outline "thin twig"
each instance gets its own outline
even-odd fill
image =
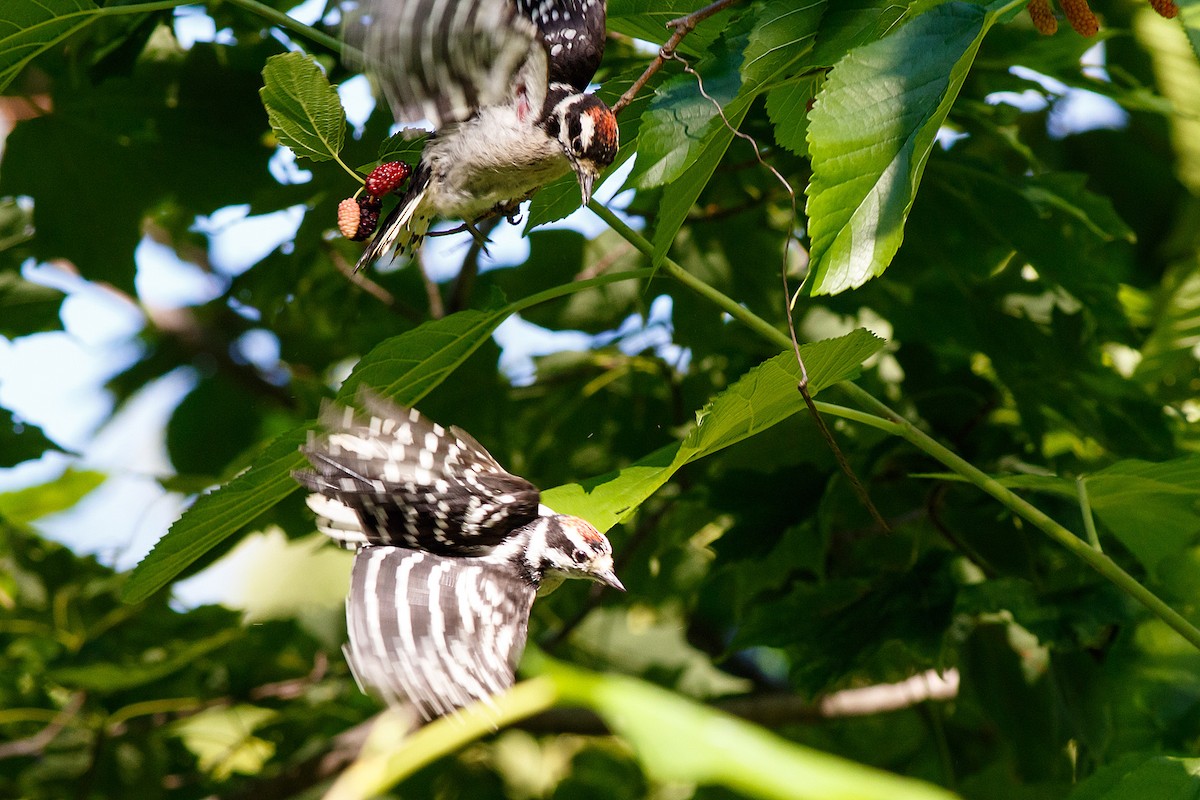
[[[430,278],[422,257],[422,251],[418,250],[413,256],[413,260],[416,264],[420,273],[426,291],[429,308],[429,315],[431,319],[442,319],[445,315],[445,308],[439,286]]]
[[[20,756],[34,756],[43,752],[82,709],[86,696],[84,692],[78,692],[71,696],[67,703],[49,724],[31,736],[0,744],[0,760]]]
[[[682,40],[701,22],[711,16],[741,1],[742,0],[715,0],[717,1],[686,16],[669,21],[665,27],[672,29],[673,33],[660,49],[657,55],[643,73],[617,101],[612,107],[613,114],[618,114],[630,103],[645,86],[652,76],[661,69],[666,60],[674,56],[676,49]]]
[[[336,269],[352,283],[384,304],[387,308],[403,318],[418,324],[426,321],[425,315],[414,308],[402,302],[398,301],[392,293],[368,277],[361,271],[356,271],[335,248],[326,246],[326,253]]]

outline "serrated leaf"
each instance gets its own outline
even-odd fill
[[[1135,369],[1134,376],[1140,382],[1155,384],[1167,382],[1173,385],[1179,383],[1178,377],[1196,373],[1197,367],[1196,341],[1200,341],[1200,264],[1192,260],[1174,265],[1163,278],[1153,313],[1154,327],[1142,345],[1142,358]],[[1183,393],[1194,396],[1194,387],[1184,385],[1179,387]]]
[[[98,8],[89,0],[5,0],[0,6],[0,93],[8,87],[29,61],[54,46],[97,19]]]
[[[559,512],[584,517],[601,531],[606,531],[633,511],[684,465],[716,452],[776,425],[805,407],[797,388],[800,372],[793,352],[784,352],[760,364],[718,395],[697,414],[698,424],[681,443],[662,448],[619,471],[575,484],[568,484],[543,492],[545,503]],[[801,351],[809,376],[809,392],[814,395],[823,388],[854,376],[864,361],[885,343],[866,330],[860,329],[842,337],[803,345]]]
[[[342,150],[346,125],[345,114],[336,91],[312,57],[298,52],[290,52],[270,57],[262,71],[264,82],[260,95],[271,126],[280,142],[290,148],[297,156],[320,162],[334,158]]]
[[[122,588],[122,599],[127,603],[137,603],[149,597],[208,551],[237,531],[299,487],[291,477],[292,471],[303,467],[306,462],[298,449],[307,439],[305,430],[292,430],[278,437],[270,443],[247,471],[208,494],[200,495],[135,568]]]
[[[24,524],[71,508],[106,480],[104,473],[68,469],[65,473],[53,481],[43,484],[0,494],[0,517],[17,524]]]
[[[290,474],[307,463],[298,448],[306,441],[309,425],[286,433],[272,441],[246,472],[196,500],[133,571],[121,592],[124,602],[137,603],[160,589],[199,557],[299,488]],[[469,310],[431,321],[381,343],[364,356],[343,385],[338,396],[342,402],[353,402],[360,386],[402,405],[412,406],[443,381],[491,336],[505,318],[537,303],[612,282],[649,277],[649,270],[639,270],[567,284],[528,297],[491,312]]]
[[[814,294],[831,294],[856,287],[884,271],[901,244],[905,222],[937,133],[961,87],[986,32],[996,20],[1001,2],[986,8],[961,2],[948,2],[916,18],[886,38],[854,50],[835,65],[810,114],[809,143],[814,172],[807,191],[810,224],[812,273],[807,290]]]
[[[807,132],[808,128],[808,106],[824,82],[824,75],[819,75],[800,80],[772,89],[767,95],[767,113],[774,127],[776,143],[801,156],[808,156]]]

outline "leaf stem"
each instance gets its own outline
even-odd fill
[[[997,500],[1015,514],[1031,523],[1153,613],[1195,647],[1200,650],[1200,630],[1108,557],[1024,499],[937,441],[862,388],[847,380],[834,385],[879,422],[866,422],[865,417],[856,420],[901,437],[946,466]],[[704,297],[771,343],[785,350],[792,346],[785,334],[726,295],[685,270],[670,258],[663,258],[660,270]],[[653,248],[650,242],[627,225],[609,209],[593,200],[588,206],[619,234],[647,256],[652,257]],[[840,406],[829,406],[829,413],[850,418]]]
[[[1087,489],[1085,475],[1076,477],[1076,490],[1084,526],[1088,541],[1095,550],[1102,553],[1102,550],[1090,504],[1090,500]]]
[[[340,40],[301,22],[284,13],[255,0],[225,0],[230,4],[241,8],[266,19],[273,24],[298,34],[325,47],[334,53],[344,55],[344,45]]]

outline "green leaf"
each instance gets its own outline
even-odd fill
[[[17,524],[25,524],[71,508],[106,480],[104,473],[68,469],[63,475],[51,482],[15,491],[0,494],[0,517]]]
[[[378,163],[385,163],[393,161],[402,161],[412,166],[419,162],[421,154],[428,139],[428,134],[423,132],[413,135],[414,131],[402,130],[386,139],[380,146],[378,152]]]
[[[767,112],[774,126],[776,142],[796,154],[802,156],[808,156],[808,106],[825,80],[822,74],[780,86],[770,91],[767,96]]]
[[[308,437],[305,430],[292,430],[278,437],[267,446],[247,471],[208,494],[200,496],[135,568],[122,588],[122,599],[127,603],[139,603],[164,586],[200,557],[300,487],[291,477],[292,471],[302,468],[306,462],[298,450]]]
[[[668,22],[685,16],[708,5],[710,0],[608,0],[608,30],[658,44],[664,43],[672,32],[667,26]],[[729,18],[723,15],[704,21],[681,41],[678,49],[681,53],[695,56],[701,54],[720,35]]]
[[[1167,389],[1173,389],[1183,396],[1195,397],[1197,388],[1193,381],[1180,381],[1179,376],[1194,375],[1197,369],[1196,341],[1200,341],[1200,264],[1192,258],[1172,266],[1163,277],[1150,318],[1153,322],[1153,329],[1142,344],[1142,357],[1134,371],[1134,378],[1148,384],[1161,384]]]
[[[1104,767],[1078,785],[1069,796],[1069,800],[1183,800],[1194,800],[1200,796],[1200,758],[1180,758],[1160,755],[1150,756],[1130,754]]]
[[[1179,556],[1186,548],[1200,540],[1200,456],[1188,457],[1155,464],[1138,460],[1125,460],[1087,476],[1085,482],[1093,513],[1149,571],[1157,571]]]
[[[59,449],[43,433],[39,427],[26,423],[18,423],[7,409],[0,408],[0,467],[10,467],[25,461],[40,457],[45,451]]]
[[[242,704],[228,708],[211,708],[172,724],[172,732],[179,736],[187,748],[196,755],[201,769],[209,773],[218,781],[228,780],[233,774],[255,775],[262,771],[263,766],[275,753],[275,744],[259,737],[251,735],[254,730],[278,718],[279,712],[271,709]]]
[[[789,742],[766,730],[638,680],[615,675],[599,675],[555,662],[546,669],[566,703],[588,705],[602,716],[608,726],[632,747],[643,767],[654,779],[669,783],[720,784],[746,796],[787,800],[950,800],[956,796],[945,790],[913,779],[896,776]]]
[[[6,0],[0,7],[0,93],[8,87],[29,61],[63,41],[72,34],[96,20],[98,9],[90,0]]]
[[[281,143],[292,149],[296,156],[321,161],[333,159],[342,149],[346,127],[345,114],[337,94],[312,56],[295,51],[270,57],[262,72],[264,83],[260,95],[272,128]]]
[[[784,352],[760,364],[718,395],[697,414],[697,425],[681,443],[662,448],[619,471],[575,484],[566,484],[543,492],[545,503],[559,512],[583,517],[603,532],[618,523],[658,489],[681,467],[776,425],[804,408],[797,386],[800,374],[794,353]],[[883,341],[863,328],[842,337],[803,345],[801,351],[809,376],[809,392],[814,395],[825,387],[854,376],[864,360],[881,348]]]
[[[717,108],[710,103],[712,119],[707,139],[697,147],[688,142],[686,159],[677,169],[682,175],[664,191],[654,232],[652,262],[657,266],[666,255],[687,215],[722,159],[734,136],[757,96],[790,71],[810,53],[818,24],[826,4],[820,1],[798,7],[790,0],[772,0],[757,8],[752,27],[746,40],[739,69],[742,85],[735,98],[723,107],[724,119],[717,119]],[[639,162],[645,144],[639,133]],[[689,120],[692,131],[698,120]],[[686,130],[681,135],[688,138]]]
[[[938,130],[955,100],[985,34],[997,18],[998,2],[987,9],[961,2],[948,2],[918,17],[888,37],[852,51],[835,66],[810,113],[809,142],[814,172],[807,191],[810,223],[812,275],[807,289],[814,294],[834,294],[860,285],[885,270],[903,240],[903,228]]]

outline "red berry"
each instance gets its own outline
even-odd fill
[[[381,205],[379,198],[371,195],[364,195],[358,198],[358,204],[360,212],[360,217],[355,235],[351,238],[356,241],[364,240],[373,233],[378,224],[380,215]]]
[[[403,184],[411,173],[411,169],[405,162],[395,161],[379,165],[370,173],[365,182],[365,188],[368,193],[377,197],[381,197],[390,193]]]

